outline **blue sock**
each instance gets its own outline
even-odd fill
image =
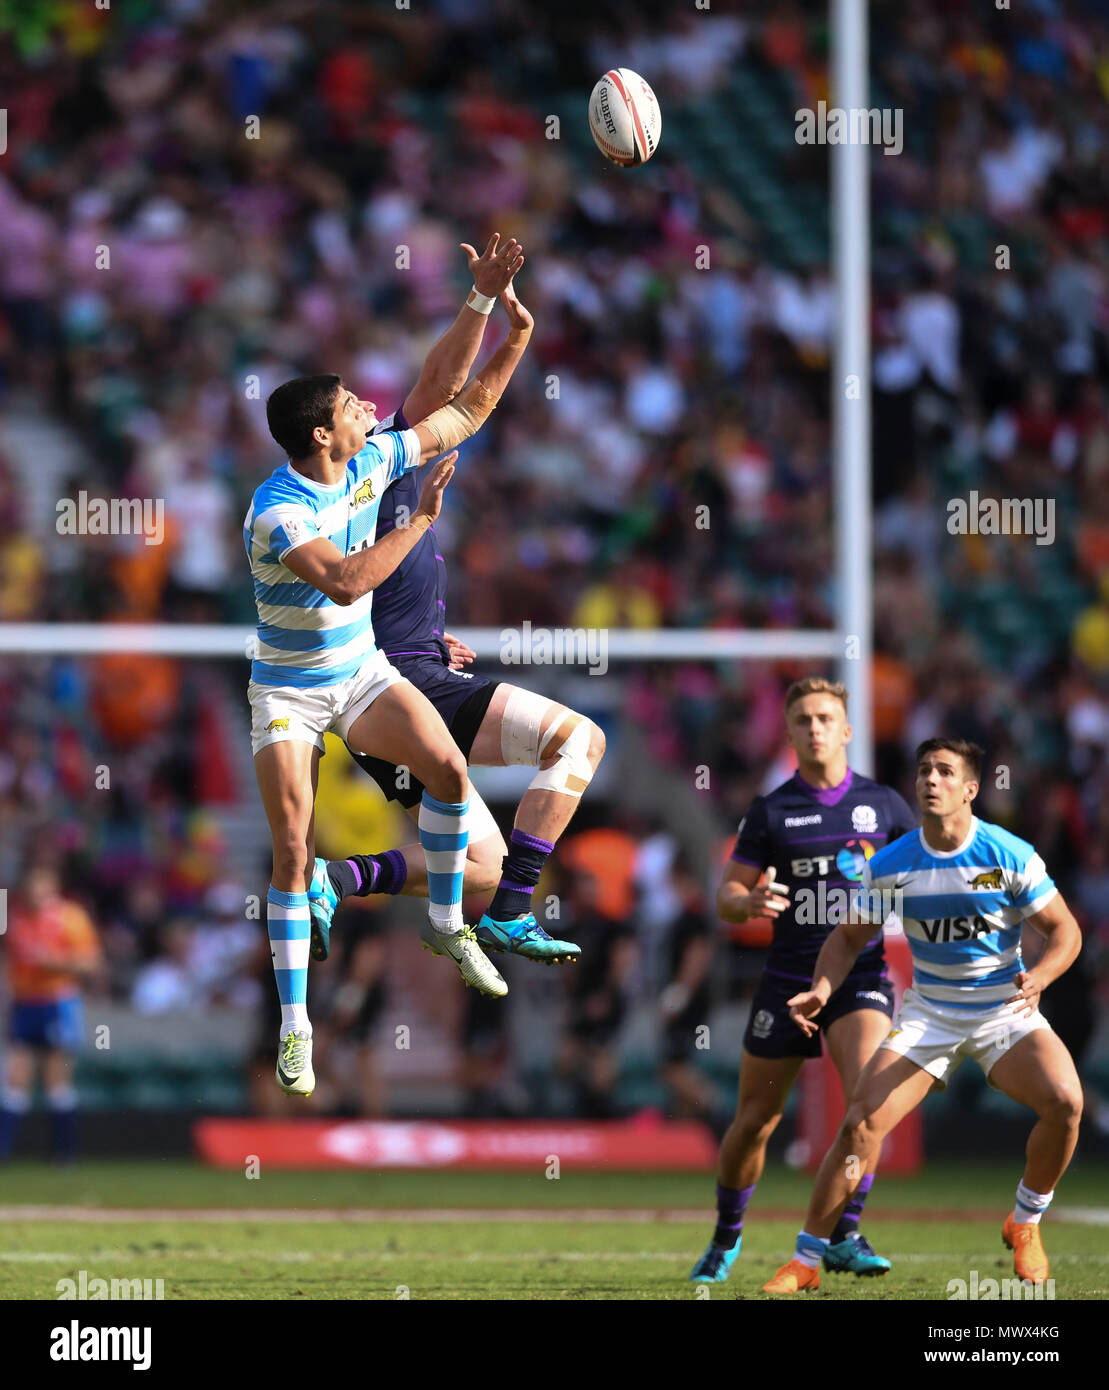
[[[289,893],[278,890],[270,884],[267,897],[268,909],[267,925],[282,1016],[281,1038],[294,1031],[312,1033],[306,1003],[310,932],[310,921],[307,893]]]
[[[745,1209],[755,1189],[755,1183],[743,1189],[735,1189],[718,1184],[716,1188],[718,1219],[713,1236],[713,1243],[721,1248],[732,1249],[741,1235]]]
[[[462,803],[446,803],[438,801],[425,790],[422,795],[418,823],[419,837],[427,863],[429,902],[429,915],[435,928],[445,934],[453,934],[463,929],[462,902],[464,870],[468,843],[468,821],[469,799]]]
[[[839,1243],[858,1229],[862,1211],[874,1181],[874,1175],[869,1173],[863,1176],[856,1190],[846,1205],[831,1237],[831,1244]]]

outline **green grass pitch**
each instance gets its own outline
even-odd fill
[[[0,1299],[56,1299],[62,1278],[163,1279],[165,1300],[414,1299],[696,1299],[699,1290],[686,1279],[711,1232],[712,1176],[564,1171],[557,1181],[539,1174],[272,1172],[253,1180],[184,1162],[85,1163],[71,1170],[17,1163],[4,1169],[0,1201]],[[914,1179],[878,1179],[863,1228],[895,1267],[884,1280],[826,1275],[813,1300],[945,1300],[950,1279],[1012,1277],[1011,1257],[1001,1244],[1000,1224],[1009,1207],[1021,1164],[931,1166]],[[1090,1167],[1068,1174],[1044,1228],[1057,1300],[1109,1298],[1109,1262],[1105,1170]],[[728,1283],[707,1288],[711,1300],[762,1300],[760,1286],[789,1255],[811,1183],[807,1177],[769,1169],[749,1210],[741,1256]]]

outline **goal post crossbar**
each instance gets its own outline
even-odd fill
[[[250,658],[257,637],[253,626],[213,624],[58,624],[0,623],[0,655],[21,656],[103,655],[129,653],[186,658]],[[834,630],[808,629],[778,629],[760,630],[604,629],[591,632],[590,651],[600,638],[608,660],[618,662],[810,659],[825,661],[843,659],[845,636]],[[586,665],[584,640],[580,662],[565,659],[565,653],[574,653],[574,633],[586,634],[586,628],[531,629],[460,626],[454,634],[473,649],[479,658],[513,664],[557,664],[542,653],[542,640],[555,637],[560,666]],[[536,645],[532,655],[527,655],[529,641]]]

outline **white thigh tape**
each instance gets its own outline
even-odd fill
[[[593,776],[593,769],[588,757],[590,738],[589,723],[581,718],[556,751],[556,760],[553,766],[538,773],[531,783],[529,789],[554,791],[580,798]]]
[[[553,720],[541,746],[539,732],[544,718],[550,710],[557,708],[557,704],[548,698],[519,688],[513,688],[506,703],[501,723],[501,752],[506,765],[538,766],[541,759],[541,749],[554,734]]]

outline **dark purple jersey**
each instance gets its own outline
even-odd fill
[[[808,984],[825,937],[849,905],[849,893],[861,882],[863,864],[878,850],[918,826],[916,817],[898,792],[849,770],[843,782],[831,789],[812,788],[798,773],[765,796],[757,797],[741,823],[731,858],[737,863],[776,869],[776,882],[790,889],[790,907],[777,918],[766,970]],[[873,974],[881,970],[884,959],[881,930],[859,955],[851,974]]]
[[[374,593],[372,607],[372,625],[377,646],[391,658],[409,654],[432,654],[448,661],[449,655],[443,636],[445,625],[445,563],[432,525],[395,570]],[[393,529],[397,522],[398,510],[403,519],[410,518],[418,508],[421,483],[413,471],[385,490],[380,503],[375,540],[379,540]],[[379,430],[408,429],[400,409],[379,424]]]

